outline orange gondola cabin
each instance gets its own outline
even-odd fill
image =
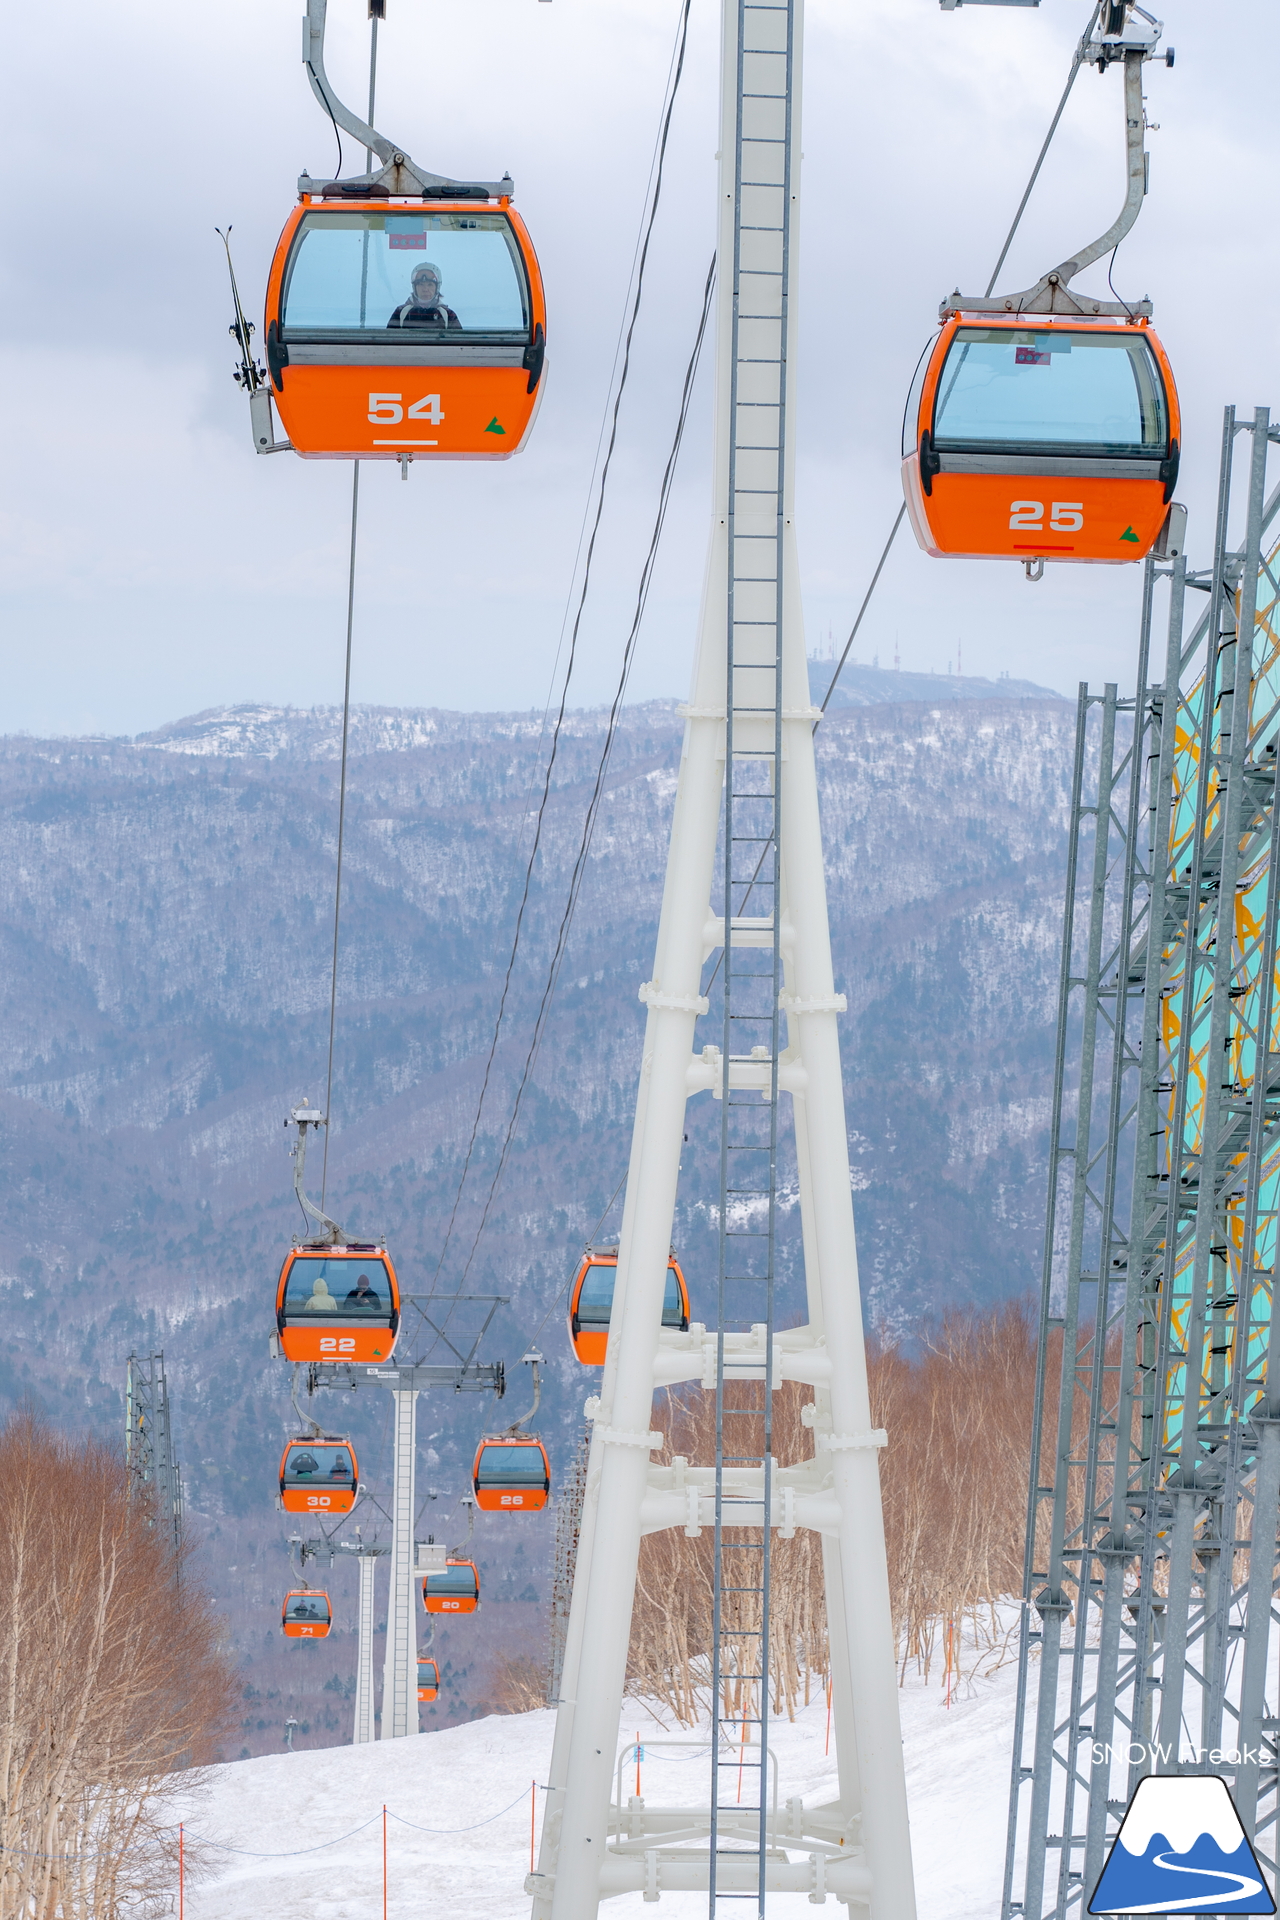
[[[1149,322],[1042,314],[1008,315],[951,311],[918,366],[904,417],[902,477],[908,513],[918,544],[933,557],[992,557],[1023,561],[1031,569],[1046,561],[1116,564],[1141,560],[1154,546],[1166,521],[1178,470],[1181,425],[1177,393],[1168,359]]]
[[[328,1636],[332,1622],[332,1613],[328,1594],[321,1590],[304,1589],[287,1592],[282,1607],[282,1629],[286,1637],[298,1639],[321,1639]]]
[[[315,192],[303,192],[280,237],[269,278],[265,314],[265,351],[272,398],[293,449],[305,458],[418,459],[507,459],[526,442],[543,389],[546,313],[542,280],[529,233],[505,194],[472,187],[463,198],[387,198],[383,189],[317,182]]]
[[[618,1248],[612,1246],[587,1249],[575,1277],[570,1300],[569,1325],[575,1356],[584,1366],[604,1365],[618,1262]],[[677,1256],[672,1249],[669,1259],[661,1325],[687,1332],[690,1319],[689,1294]]]
[[[371,1363],[391,1359],[400,1323],[400,1295],[394,1267],[384,1248],[361,1245],[329,1246],[296,1246],[284,1260],[277,1288],[276,1315],[281,1354],[290,1361]]]
[[[294,1513],[314,1512],[337,1515],[348,1514],[354,1506],[359,1487],[358,1465],[354,1449],[346,1439],[327,1437],[295,1439],[286,1443],[279,1470],[280,1503],[284,1511]]]
[[[417,1662],[417,1695],[419,1702],[431,1702],[437,1698],[440,1684],[438,1664],[434,1658],[420,1658]]]
[[[443,1569],[426,1574],[423,1584],[423,1599],[425,1610],[431,1614],[471,1614],[478,1609],[480,1594],[479,1574],[475,1564],[467,1560],[449,1559]]]
[[[486,1437],[480,1442],[473,1466],[473,1488],[477,1505],[483,1512],[538,1512],[546,1506],[550,1489],[549,1459],[543,1444],[537,1437],[519,1433]]]

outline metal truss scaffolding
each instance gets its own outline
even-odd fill
[[[647,1018],[605,1369],[599,1396],[586,1402],[592,1426],[539,1863],[527,1881],[536,1920],[593,1920],[602,1897],[697,1890],[714,1916],[730,1901],[759,1916],[771,1891],[851,1901],[872,1920],[912,1920],[915,1912],[878,1470],[883,1434],[871,1429],[846,1133],[827,906],[794,525],[794,401],[802,0],[725,0],[723,11],[716,421],[712,538],[652,977],[639,989]],[[705,1678],[711,1698],[711,1769],[692,1806],[659,1806],[621,1797],[622,1702],[641,1536],[676,1526],[692,1537],[714,1530],[714,1631]],[[769,1743],[769,1544],[803,1527],[821,1534],[839,1781],[834,1798],[815,1808],[782,1793]],[[721,1099],[719,1324],[677,1331],[661,1324],[688,1099],[699,1092]],[[651,1466],[654,1388],[680,1383],[716,1394],[716,1459]],[[779,1152],[795,1153],[808,1322],[774,1328]],[[811,1387],[811,1457],[785,1466],[771,1458],[772,1391],[787,1380]],[[724,1012],[699,1034],[718,977]]]
[[[131,1489],[137,1489],[153,1502],[156,1523],[171,1531],[175,1552],[181,1544],[183,1512],[183,1487],[174,1451],[170,1408],[163,1351],[142,1357],[131,1355],[127,1361],[125,1458]]]
[[[1280,1011],[1275,988],[1280,837],[1273,831],[1280,682],[1279,487],[1266,494],[1274,432],[1265,409],[1246,422],[1227,410],[1212,567],[1191,573],[1181,552],[1146,562],[1135,699],[1081,689],[1072,798],[1016,1727],[1003,1915],[1045,1920],[1084,1913],[1135,1782],[1148,1773],[1222,1774],[1261,1857],[1274,1873],[1277,1801],[1276,1529],[1280,1497],[1280,1378],[1271,1305],[1280,1187]],[[1156,595],[1168,606],[1163,671],[1152,659]],[[1208,596],[1199,620],[1187,617],[1188,589]]]

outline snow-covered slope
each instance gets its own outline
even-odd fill
[[[398,1920],[427,1911],[473,1920],[524,1920],[530,1904],[522,1889],[529,1863],[531,1782],[545,1779],[555,1715],[547,1711],[483,1720],[394,1742],[264,1757],[220,1766],[188,1816],[190,1830],[245,1852],[205,1848],[209,1876],[187,1889],[187,1920],[382,1920],[382,1806],[387,1805],[387,1917]],[[909,1675],[901,1695],[920,1912],[953,1920],[988,1920],[997,1909],[1003,1859],[1015,1668],[1008,1662],[992,1676],[962,1681],[948,1709],[936,1669],[929,1684]],[[641,1792],[667,1804],[706,1797],[706,1748],[677,1727],[665,1728],[637,1706],[634,1728],[646,1745]],[[780,1799],[799,1794],[812,1805],[834,1793],[834,1765],[824,1754],[827,1710],[820,1699],[799,1714],[795,1723],[774,1722],[772,1738],[779,1760]],[[701,1920],[706,1895],[664,1894],[660,1911],[671,1920]],[[612,1901],[604,1911],[620,1920],[636,1920],[648,1910],[637,1893]],[[811,1912],[806,1895],[771,1895],[769,1909],[780,1917]],[[665,1736],[690,1741],[661,1759],[653,1741]],[[624,1795],[634,1791],[634,1765],[624,1767]]]

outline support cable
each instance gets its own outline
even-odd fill
[[[355,580],[356,573],[360,460],[353,461],[353,471],[343,709],[342,724],[339,805],[327,1066],[326,1077],[324,1143],[322,1160],[321,1209],[326,1205],[327,1167],[331,1121],[331,1099],[336,1019],[341,892],[347,780]],[[375,104],[378,15],[371,14],[369,86],[369,123],[373,122]],[[372,173],[373,151],[366,147],[366,176]],[[339,175],[341,171],[341,140],[339,134]]]
[[[320,1206],[323,1211],[326,1202],[328,1153],[331,1128],[331,1099],[336,1021],[336,998],[338,978],[340,916],[347,780],[355,576],[356,572],[360,461],[353,462],[353,474],[343,709],[342,717],[338,829],[335,883],[327,1069],[326,1076],[324,1141]]]
[[[432,1282],[433,1288],[444,1261],[475,1150],[520,945],[525,914],[541,840],[576,657],[581,625],[591,582],[593,563],[616,445],[621,403],[629,378],[633,338],[642,301],[648,255],[662,191],[667,146],[674,107],[683,74],[691,0],[684,0],[674,74],[665,104],[654,174],[654,185],[635,272],[634,292],[623,344],[622,366],[615,392],[607,447],[602,467],[580,589],[570,635],[569,655],[551,742],[509,957],[469,1142]],[[681,414],[681,432],[687,405],[687,392]]]
[[[512,1143],[520,1108],[541,1044],[580,891],[602,797],[605,778],[652,579],[710,311],[717,263],[713,254],[704,288],[704,300],[694,344],[686,372],[677,424],[660,489],[659,504],[637,592],[637,600],[625,646],[621,668],[567,896],[529,1048],[514,1099],[504,1141],[460,1284],[464,1284],[475,1256]]]
[[[989,298],[1010,249],[1062,116],[1099,14],[1100,6],[1095,0],[1085,29],[1074,52],[1066,84],[983,296]],[[899,510],[821,705],[821,714],[824,715],[898,533],[906,512],[905,501]]]

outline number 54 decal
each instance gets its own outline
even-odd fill
[[[1016,500],[1011,503],[1009,530],[1043,531],[1045,507],[1043,502],[1028,500]],[[1082,529],[1084,522],[1082,502],[1052,502],[1050,508],[1049,529],[1060,532],[1074,532]]]
[[[395,425],[404,420],[426,420],[435,425],[440,424],[445,417],[441,407],[439,394],[428,394],[404,407],[402,394],[397,393],[370,393],[368,397],[369,404],[368,419],[371,424]]]

